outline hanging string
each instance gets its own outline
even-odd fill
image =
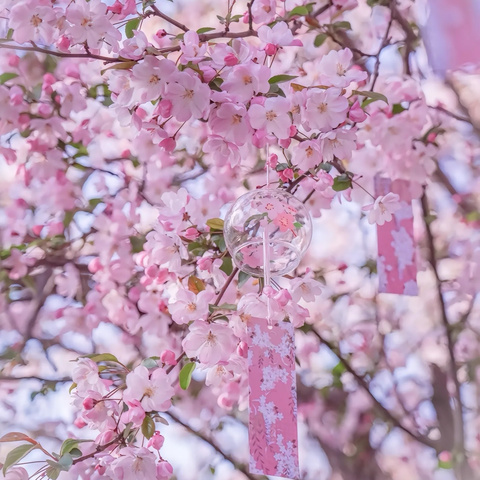
[[[270,226],[268,222],[266,222],[263,232],[263,253],[264,263],[263,267],[264,277],[264,287],[271,287],[270,262],[270,243],[269,232]],[[266,188],[268,192],[270,185],[270,175],[269,152],[269,146],[267,142],[266,149]],[[267,318],[268,328],[272,329],[273,325],[273,320],[271,314],[270,298],[271,297],[267,296]]]

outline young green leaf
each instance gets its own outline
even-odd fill
[[[37,448],[37,444],[33,445],[29,444],[25,444],[17,447],[12,450],[7,454],[4,465],[2,470],[4,475],[9,468],[19,462],[23,458],[27,455],[33,450]]]
[[[209,226],[211,230],[220,231],[222,231],[224,226],[224,222],[222,219],[218,218],[213,218],[206,221],[207,226]]]
[[[151,417],[147,415],[144,419],[142,423],[141,429],[142,433],[145,437],[145,438],[150,439],[153,435],[155,431],[155,423]]]
[[[299,77],[296,76],[280,74],[272,77],[269,79],[269,83],[272,84],[281,83],[286,82]]]
[[[370,103],[374,101],[380,100],[388,104],[388,100],[386,96],[377,92],[362,91],[354,90],[353,89],[352,94],[357,95],[363,96],[368,98],[372,101],[368,102]]]
[[[8,81],[15,78],[19,76],[17,73],[9,72],[8,72],[0,75],[0,85],[2,85]]]
[[[138,17],[132,19],[128,21],[125,27],[125,33],[128,39],[129,38],[133,38],[134,34],[133,30],[137,30],[140,23],[140,17]]]
[[[179,374],[179,381],[180,387],[184,390],[186,390],[189,386],[191,382],[193,371],[194,371],[196,367],[196,363],[192,362],[189,362],[183,366]]]
[[[347,190],[347,189],[352,187],[352,183],[351,179],[348,175],[344,174],[342,174],[334,178],[334,182],[332,188],[333,190],[338,192],[340,191]]]
[[[326,34],[322,33],[321,33],[317,35],[314,40],[314,46],[316,47],[320,47],[325,41],[328,37]]]

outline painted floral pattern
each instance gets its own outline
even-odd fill
[[[378,248],[378,255],[377,268],[380,293],[393,293],[409,295],[418,295],[418,289],[416,278],[417,271],[413,230],[413,215],[409,182],[404,180],[392,180],[376,176],[375,181],[375,195],[384,195],[390,191],[400,196],[401,202],[401,208],[393,214],[393,220],[377,226]]]
[[[296,388],[294,332],[292,323],[282,322],[269,328],[266,319],[251,318],[248,325],[249,345],[248,357],[250,394],[249,401],[250,412],[249,421],[250,462],[249,471],[254,474],[272,475],[294,479],[299,477],[297,431],[297,411]]]

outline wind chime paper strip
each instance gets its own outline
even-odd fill
[[[250,393],[249,400],[249,413],[250,473],[277,476],[293,479],[299,478],[297,419],[297,407],[295,361],[294,329],[292,323],[282,322],[269,329],[266,319],[251,318],[248,325],[249,345],[248,357]]]
[[[377,225],[378,251],[377,269],[380,293],[392,293],[408,295],[418,295],[416,256],[416,248],[414,238],[412,200],[409,182],[404,180],[396,180],[392,182],[390,179],[375,176],[375,196],[386,195],[389,191],[400,196],[401,208],[393,214],[393,219],[383,225]]]
[[[480,65],[480,30],[478,26],[480,22],[480,2],[476,0],[433,0],[429,1],[430,13],[425,27],[424,36],[431,66],[436,73],[443,74],[448,70],[457,69],[468,64]]]

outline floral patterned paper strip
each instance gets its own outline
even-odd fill
[[[295,359],[294,330],[292,323],[282,322],[269,328],[265,319],[251,318],[248,325],[249,345],[248,357],[250,394],[249,401],[249,415],[250,473],[277,476],[294,479],[299,477],[297,427],[297,409]]]
[[[477,26],[480,22],[480,2],[476,0],[432,0],[429,2],[430,8],[430,14],[425,29],[425,39],[431,65],[436,73],[444,74],[448,69],[456,69],[467,64],[473,64],[480,65],[480,49],[474,46],[480,45],[480,30]]]
[[[409,182],[404,180],[392,180],[375,176],[375,196],[385,195],[390,191],[400,196],[401,208],[393,214],[393,220],[382,225],[377,225],[378,251],[377,267],[380,293],[393,293],[409,295],[418,295],[418,288],[416,278],[417,271],[415,253],[415,244],[413,230],[413,222],[412,199]]]

